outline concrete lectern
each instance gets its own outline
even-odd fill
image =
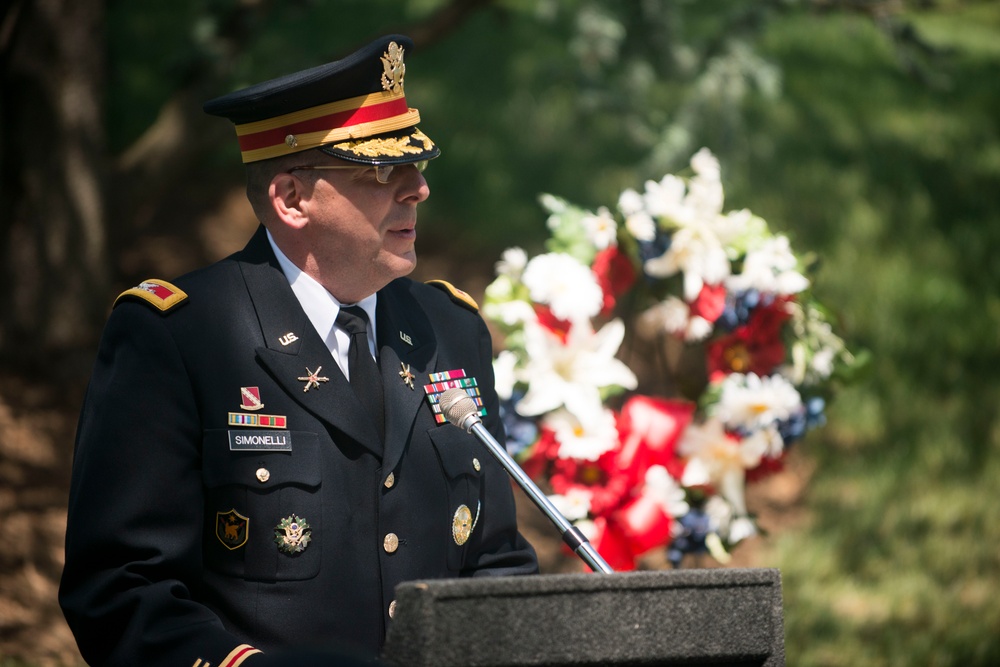
[[[784,640],[780,572],[774,569],[684,569],[606,574],[579,574],[405,582],[396,588],[397,607],[387,637],[382,660],[398,667],[484,667],[608,665],[621,666],[727,665],[779,667],[784,665]]]

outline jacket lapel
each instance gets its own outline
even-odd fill
[[[265,341],[265,347],[256,348],[257,358],[289,395],[304,408],[377,455],[382,453],[377,432],[319,334],[315,330],[299,303],[278,264],[262,226],[238,257],[240,265]],[[306,377],[311,373],[326,379],[307,388]]]
[[[393,469],[402,455],[411,432],[414,421],[426,398],[423,387],[428,381],[428,373],[433,371],[437,357],[437,347],[431,324],[418,304],[407,292],[404,281],[395,281],[379,292],[376,311],[380,362],[384,391],[386,443],[383,459],[383,469]],[[405,379],[412,375],[412,389]]]

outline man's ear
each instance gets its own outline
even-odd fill
[[[290,173],[279,173],[272,178],[268,191],[268,197],[272,208],[277,216],[284,224],[297,229],[304,227],[308,218],[302,205],[304,200],[308,198],[305,183]]]

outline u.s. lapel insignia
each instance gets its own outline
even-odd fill
[[[302,552],[308,545],[311,540],[311,528],[305,520],[293,514],[281,520],[275,529],[275,541],[280,551],[289,555],[294,555]]]
[[[456,510],[453,517],[452,532],[453,538],[455,543],[460,546],[464,545],[468,540],[472,532],[473,526],[473,519],[471,511],[465,504],[460,504]]]
[[[261,400],[259,389],[258,387],[240,387],[242,401],[240,407],[240,408],[247,411],[254,411],[262,409],[264,405]]]
[[[216,536],[227,549],[234,550],[243,546],[247,543],[249,518],[238,513],[234,508],[226,512],[216,512]]]
[[[412,339],[410,335],[400,330],[399,335],[400,339],[408,345],[412,346],[413,344]]]
[[[279,338],[279,341],[282,346],[287,346],[292,343],[298,340],[298,338],[294,332],[288,332]]]
[[[411,371],[409,365],[404,362],[401,362],[401,370],[398,374],[402,379],[405,384],[412,390],[414,389],[414,383],[415,375]]]
[[[441,410],[440,403],[441,394],[448,389],[455,388],[460,388],[471,398],[480,409],[479,413],[481,417],[486,415],[486,410],[483,404],[476,378],[466,376],[464,369],[452,370],[429,374],[430,383],[423,386],[437,424],[444,424],[447,420]]]
[[[320,365],[315,372],[306,367],[307,375],[303,377],[298,377],[297,379],[306,383],[303,389],[303,392],[308,392],[310,388],[314,387],[319,388],[319,383],[323,382],[324,383],[329,381],[328,377],[319,376],[322,367]]]

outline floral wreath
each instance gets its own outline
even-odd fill
[[[603,206],[595,214],[551,195],[541,196],[551,234],[544,253],[530,258],[522,248],[506,249],[496,267],[497,278],[487,287],[483,313],[504,335],[505,347],[493,362],[508,446],[530,476],[552,492],[550,499],[616,570],[634,570],[638,558],[653,549],[666,547],[668,561],[678,567],[686,554],[708,553],[721,563],[729,562],[731,548],[759,530],[745,503],[745,483],[780,469],[789,447],[809,429],[822,423],[832,380],[859,364],[830,325],[829,313],[812,296],[805,263],[793,254],[787,237],[770,231],[766,222],[746,209],[724,213],[719,161],[705,148],[691,158],[691,178],[667,174],[659,182],[647,181],[643,194],[629,188],[619,195],[617,216]],[[635,393],[641,380],[620,357],[630,349],[644,384],[667,384],[660,393]],[[665,367],[655,368],[654,359],[666,360]]]

